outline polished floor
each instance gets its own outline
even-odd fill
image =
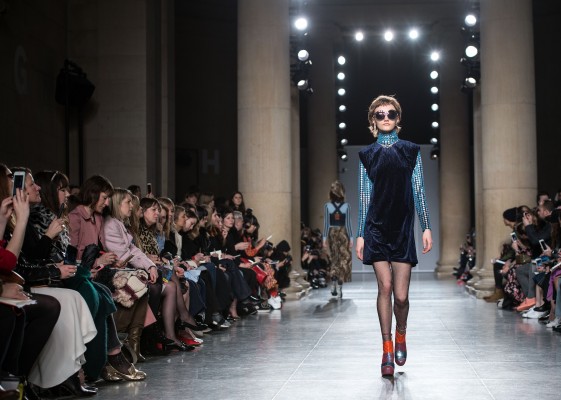
[[[376,283],[372,275],[354,275],[352,283],[344,285],[344,298],[339,301],[332,299],[328,289],[314,290],[308,298],[285,303],[282,310],[248,317],[236,323],[228,331],[206,335],[203,347],[189,353],[174,353],[167,357],[153,358],[140,366],[149,374],[145,382],[102,385],[96,400],[133,398],[137,400],[222,399],[264,400],[299,399],[339,400],[380,399],[561,399],[561,383],[558,378],[561,367],[561,336],[533,320],[525,320],[513,312],[498,310],[496,306],[470,296],[452,280],[437,280],[432,274],[420,273],[413,276],[410,293],[411,306],[407,339],[409,356],[406,366],[396,368],[394,380],[380,378],[381,343],[375,305],[376,297]]]

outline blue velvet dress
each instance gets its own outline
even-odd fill
[[[369,265],[381,261],[410,263],[414,266],[418,263],[416,251],[414,233],[414,209],[416,208],[422,229],[430,229],[429,215],[425,196],[420,147],[413,143],[399,139],[396,132],[379,133],[378,140],[360,151],[359,182],[359,228],[357,236],[364,238],[363,263]]]

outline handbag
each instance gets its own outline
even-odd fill
[[[112,284],[114,288],[112,295],[114,301],[127,308],[132,307],[135,301],[145,295],[148,291],[148,275],[145,270],[129,269],[117,270],[112,278]]]

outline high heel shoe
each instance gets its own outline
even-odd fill
[[[62,383],[58,386],[75,396],[80,397],[92,396],[97,394],[98,390],[97,388],[90,386],[85,387],[81,383],[77,373],[75,373]]]
[[[400,366],[402,366],[405,364],[407,357],[406,336],[405,332],[401,334],[396,328],[395,341],[395,363]]]
[[[381,368],[381,372],[382,376],[393,376],[395,368],[394,359],[393,347],[393,343],[390,339],[390,341],[384,341],[383,346],[383,352]]]
[[[164,351],[178,350],[179,351],[190,351],[194,350],[195,346],[187,345],[181,341],[177,342],[171,339],[167,338],[165,338],[165,340],[162,344]]]
[[[182,330],[186,328],[196,331],[203,331],[208,328],[208,325],[207,325],[203,323],[198,323],[195,325],[189,323],[181,320],[177,323],[177,326],[178,330]]]

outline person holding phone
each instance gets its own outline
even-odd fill
[[[42,388],[61,387],[75,395],[91,395],[97,392],[96,388],[83,386],[77,376],[83,362],[85,346],[98,334],[93,319],[85,301],[78,292],[60,287],[63,282],[71,278],[76,273],[76,266],[58,262],[45,262],[44,258],[35,258],[26,254],[27,242],[30,237],[26,232],[34,227],[29,224],[30,204],[40,202],[39,186],[35,184],[30,170],[23,168],[16,169],[25,172],[25,190],[17,189],[16,197],[11,197],[13,182],[9,177],[13,173],[4,165],[0,163],[0,202],[4,203],[10,196],[14,215],[10,216],[2,236],[9,240],[8,250],[17,256],[17,263],[14,270],[24,278],[26,286],[32,294],[33,299],[39,299],[39,304],[46,302],[52,310],[38,309],[47,316],[53,310],[59,313],[48,339],[34,364],[30,365],[25,374],[30,382]],[[39,333],[45,328],[36,327]],[[46,252],[47,258],[50,252],[48,248]],[[0,211],[1,214],[6,215],[6,211]]]
[[[394,346],[392,340],[392,293],[393,295],[393,308],[396,319],[395,362],[400,366],[405,364],[407,356],[406,341],[406,333],[409,304],[408,294],[412,267],[418,263],[416,252],[414,233],[414,212],[416,208],[423,233],[423,254],[430,251],[433,243],[429,219],[429,213],[425,196],[420,146],[397,137],[401,129],[402,109],[395,97],[380,95],[369,106],[368,117],[371,133],[378,140],[360,151],[359,180],[359,218],[356,248],[357,257],[365,264],[373,266],[377,277],[378,287],[377,308],[383,343],[383,352],[381,370],[382,376],[394,374]]]

